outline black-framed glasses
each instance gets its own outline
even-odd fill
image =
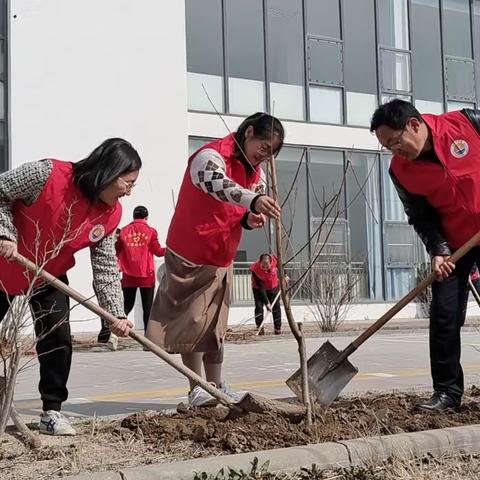
[[[383,150],[392,151],[401,147],[402,143],[402,139],[407,127],[408,123],[408,121],[404,126],[399,135],[392,140],[388,146],[384,145],[383,144],[381,150]]]

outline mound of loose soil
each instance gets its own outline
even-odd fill
[[[315,412],[315,424],[311,430],[302,423],[293,424],[281,417],[267,413],[263,414],[251,413],[233,420],[227,419],[228,411],[219,407],[186,412],[168,416],[152,412],[144,412],[131,415],[120,421],[103,422],[95,419],[76,426],[77,437],[41,437],[43,447],[37,450],[30,450],[22,444],[14,434],[9,434],[0,440],[0,479],[5,480],[24,480],[53,478],[90,471],[117,470],[123,467],[154,463],[171,462],[184,459],[277,448],[377,435],[414,431],[480,423],[480,388],[472,387],[467,393],[465,401],[458,412],[450,411],[440,414],[415,413],[411,409],[420,396],[409,394],[372,394],[338,401],[329,409]],[[371,478],[362,476],[349,478]]]
[[[223,452],[236,453],[322,442],[343,440],[367,436],[417,431],[480,423],[480,403],[474,398],[480,395],[480,389],[473,387],[469,392],[469,397],[458,411],[449,411],[442,414],[422,413],[413,411],[413,406],[420,396],[407,394],[387,394],[366,396],[362,398],[346,399],[337,402],[327,410],[315,412],[315,426],[310,430],[304,423],[292,424],[287,419],[266,412],[265,414],[251,413],[234,420],[227,419],[228,411],[221,408],[200,409],[170,416],[139,413],[125,418],[121,424],[121,428],[125,428],[142,435],[149,442],[171,445],[179,440],[190,441],[206,448],[214,448]]]

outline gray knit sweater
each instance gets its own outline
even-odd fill
[[[11,209],[12,203],[16,200],[21,200],[27,205],[31,205],[39,196],[45,185],[53,167],[52,161],[48,159],[26,163],[15,169],[6,172],[0,175],[0,237],[17,242],[17,232],[14,225]],[[125,317],[123,305],[123,297],[118,266],[115,249],[115,232],[98,242],[95,246],[90,248],[91,263],[93,272],[93,285],[100,306],[116,317]]]

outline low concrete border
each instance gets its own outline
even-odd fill
[[[74,480],[192,480],[195,472],[206,472],[215,475],[221,468],[230,466],[247,471],[250,469],[252,460],[257,456],[260,464],[270,461],[270,471],[293,471],[316,464],[318,468],[345,467],[380,461],[391,456],[399,458],[410,458],[428,453],[435,456],[458,453],[480,453],[480,424],[410,433],[406,433],[302,446],[246,453],[242,454],[203,458],[178,462],[135,467],[112,472],[89,473],[67,478]]]

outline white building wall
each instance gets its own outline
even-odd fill
[[[129,223],[134,205],[143,204],[150,210],[150,223],[159,230],[160,241],[164,240],[173,209],[172,189],[178,191],[187,156],[187,111],[184,1],[159,0],[11,0],[9,20],[10,38],[10,119],[11,168],[26,162],[46,157],[77,160],[82,158],[107,137],[117,136],[127,138],[138,150],[144,163],[138,184],[131,197],[123,201],[124,213],[121,224]],[[78,254],[77,266],[69,275],[71,285],[86,295],[92,295],[89,256],[87,251]],[[95,331],[99,329],[99,321],[81,307],[72,311],[73,331]]]

